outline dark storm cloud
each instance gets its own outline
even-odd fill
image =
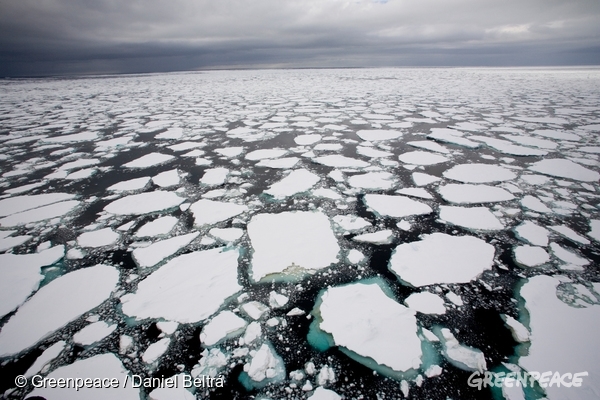
[[[558,1],[552,0],[423,0],[355,1],[333,0],[256,0],[172,1],[60,0],[2,0],[0,4],[0,74],[10,76],[49,74],[170,71],[208,68],[438,65],[568,65],[600,63],[600,3],[596,0]]]

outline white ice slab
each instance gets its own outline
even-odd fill
[[[385,190],[392,188],[396,185],[396,177],[392,174],[388,172],[383,171],[381,172],[369,172],[365,174],[353,175],[348,178],[348,182],[352,187],[362,189]]]
[[[132,256],[137,265],[142,268],[151,267],[157,264],[176,253],[187,245],[200,235],[198,231],[155,242],[146,247],[137,248],[132,252]]]
[[[380,141],[397,139],[402,136],[402,132],[397,131],[393,130],[360,130],[356,133],[362,140],[369,141]]]
[[[237,275],[239,249],[225,251],[218,248],[204,251],[199,251],[178,256],[168,262],[139,283],[135,293],[125,295],[121,299],[123,312],[139,320],[150,318],[161,318],[182,323],[193,323],[201,321],[207,318],[219,309],[225,300],[240,290]]]
[[[407,298],[405,300],[405,304],[410,308],[416,311],[426,314],[436,314],[438,315],[443,314],[447,311],[444,305],[444,300],[436,294],[428,292],[421,292],[412,294]]]
[[[179,206],[185,200],[173,192],[161,191],[156,191],[148,192],[126,196],[110,203],[104,207],[104,210],[112,214],[119,215],[140,215],[165,210]]]
[[[245,157],[248,160],[257,161],[255,160],[272,159],[281,157],[289,152],[284,149],[277,149],[261,149],[252,151],[246,154]]]
[[[244,233],[243,229],[237,228],[214,228],[209,231],[209,234],[225,242],[234,242],[242,237]]]
[[[152,177],[153,183],[162,188],[172,187],[178,185],[180,182],[180,178],[177,169],[173,169],[171,170],[162,172]]]
[[[446,157],[440,155],[425,151],[414,151],[410,152],[404,153],[397,158],[402,162],[407,164],[420,165],[425,165],[425,166],[438,164],[443,163],[449,161]]]
[[[42,288],[17,310],[0,331],[0,356],[6,356],[16,354],[34,345],[38,342],[89,310],[99,305],[107,299],[118,283],[119,273],[115,268],[104,265],[97,265],[93,267],[80,269],[69,273],[54,280]]]
[[[248,206],[229,202],[222,202],[205,199],[201,199],[191,205],[190,208],[194,216],[196,226],[201,226],[209,224],[213,224],[218,222],[223,221],[245,212],[248,210]]]
[[[363,218],[353,215],[337,215],[331,219],[344,230],[350,232],[356,232],[361,230],[367,227],[371,226],[371,223]]]
[[[378,284],[355,283],[347,285],[329,288],[321,296],[322,303],[316,314],[322,319],[319,325],[320,329],[331,334],[336,345],[344,347],[361,356],[370,358],[379,364],[400,372],[418,368],[421,364],[421,342],[417,335],[417,325],[414,311],[398,303],[386,295]],[[353,311],[348,315],[348,309]]]
[[[587,245],[591,243],[588,239],[584,237],[565,225],[555,225],[553,226],[548,226],[549,229],[567,238],[576,243],[580,244]]]
[[[28,369],[24,374],[28,378],[33,376],[44,369],[47,365],[59,355],[66,346],[66,341],[58,341],[44,351]]]
[[[524,221],[522,224],[514,228],[514,230],[518,237],[528,242],[533,245],[538,246],[544,247],[548,245],[548,238],[549,232],[547,229],[540,226],[531,221]]]
[[[320,181],[320,177],[317,175],[305,169],[299,169],[291,171],[285,178],[271,185],[264,193],[268,194],[277,199],[283,199],[289,196],[307,191]]]
[[[85,232],[78,236],[77,240],[77,244],[82,247],[89,247],[93,248],[113,245],[118,241],[120,237],[119,233],[115,232],[110,228],[103,228],[103,229],[87,232]]]
[[[424,235],[423,239],[419,241],[406,243],[397,246],[393,253],[389,263],[389,268],[402,280],[416,286],[424,286],[432,284],[449,283],[465,283],[470,281],[486,270],[492,268],[495,251],[495,247],[480,239],[472,236],[452,236],[441,233],[435,233],[428,235]]]
[[[513,249],[515,261],[519,264],[528,267],[534,267],[542,265],[550,261],[550,257],[546,250],[541,247],[535,246],[525,245],[521,245],[523,246],[518,246]]]
[[[368,194],[364,196],[364,200],[367,207],[380,216],[387,216],[397,218],[401,218],[413,215],[419,215],[428,214],[434,211],[427,204],[414,200],[404,196],[397,196],[374,194]]]
[[[119,182],[107,188],[107,190],[116,192],[131,191],[140,190],[146,187],[149,182],[151,178],[149,177],[141,177]]]
[[[85,346],[93,344],[100,341],[113,332],[117,328],[117,324],[109,324],[104,321],[99,321],[88,325],[73,335],[73,342]]]
[[[215,168],[206,170],[203,176],[200,180],[201,184],[209,186],[216,186],[221,185],[226,182],[228,176],[230,172],[228,168],[219,167]]]
[[[484,355],[480,350],[460,344],[448,328],[441,329],[441,334],[444,340],[444,354],[452,364],[462,369],[470,371],[479,371],[481,372],[487,369],[486,361]]]
[[[492,231],[504,229],[504,225],[487,207],[466,207],[444,206],[440,206],[440,219],[446,223],[463,227],[468,229]]]
[[[84,379],[89,378],[93,380],[102,377],[116,378],[119,383],[118,388],[81,388],[79,391],[72,388],[39,388],[32,391],[28,396],[39,396],[49,400],[104,400],[108,399],[131,400],[139,400],[140,396],[139,389],[132,387],[131,380],[131,376],[126,377],[129,373],[124,367],[120,360],[113,354],[108,353],[93,356],[89,358],[76,361],[72,364],[60,367],[48,375],[47,378],[62,379]],[[126,387],[122,384],[128,379],[128,383]]]
[[[43,193],[45,194],[14,196],[0,200],[0,216],[4,217],[13,214],[56,203],[75,198],[76,196],[72,194],[62,193]]]
[[[226,310],[220,313],[213,318],[204,326],[200,335],[200,341],[206,346],[212,346],[226,339],[238,336],[243,333],[245,328],[248,323],[243,319],[235,314],[231,311]]]
[[[145,224],[141,227],[138,230],[135,234],[135,237],[152,237],[166,234],[170,232],[177,223],[178,219],[173,216],[164,216],[156,219]]]
[[[441,178],[431,175],[423,173],[417,172],[412,173],[412,178],[414,182],[417,186],[424,186],[441,180]]]
[[[154,153],[147,154],[139,158],[125,164],[123,166],[127,168],[146,168],[162,164],[169,162],[174,159],[174,156],[153,152]]]
[[[249,364],[244,365],[244,370],[253,381],[258,382],[262,382],[266,380],[275,381],[279,381],[285,378],[285,364],[279,355],[268,345],[265,343],[255,352]]]
[[[297,157],[283,157],[285,158],[271,159],[264,159],[260,161],[255,165],[258,167],[263,167],[279,169],[290,169],[294,167],[301,159]]]
[[[552,213],[552,210],[548,207],[540,200],[536,197],[529,195],[527,195],[522,198],[520,202],[523,207],[530,210],[537,212],[544,213]]]
[[[457,165],[447,170],[443,173],[444,177],[465,183],[481,183],[498,182],[511,180],[516,178],[516,175],[511,170],[497,165],[474,163]]]
[[[560,386],[554,384],[545,388],[549,399],[588,399],[595,398],[600,391],[600,348],[598,344],[597,334],[600,330],[600,304],[592,305],[581,308],[577,308],[567,305],[557,298],[556,293],[557,286],[561,283],[559,279],[544,275],[539,275],[529,279],[521,289],[520,294],[525,302],[525,307],[529,315],[529,327],[531,331],[531,344],[528,354],[519,359],[519,365],[529,371],[558,371],[561,375],[567,372],[576,373],[587,371],[590,376],[584,376],[581,388]]]
[[[338,255],[340,248],[332,231],[329,219],[322,212],[284,212],[277,214],[259,214],[254,216],[248,224],[247,230],[254,251],[251,263],[251,277],[254,281],[258,281],[271,274],[280,274],[290,267],[297,267],[307,270],[316,270],[324,268],[338,261]]]
[[[566,249],[560,245],[556,243],[550,243],[550,248],[553,254],[559,259],[564,262],[568,265],[572,265],[578,267],[582,267],[589,264],[590,261],[578,255],[573,252]]]
[[[588,236],[597,241],[600,241],[600,220],[590,220],[589,222],[590,228],[590,232],[588,232]]]
[[[331,167],[344,168],[364,168],[370,165],[368,163],[358,159],[337,155],[325,155],[327,156],[315,157],[312,160],[317,163]]]
[[[388,230],[382,230],[377,232],[361,234],[351,238],[355,241],[363,243],[368,243],[382,245],[387,244],[391,244],[394,238],[393,230],[386,229]]]
[[[597,172],[584,167],[570,160],[564,159],[545,159],[535,163],[529,167],[529,169],[547,175],[569,179],[586,182],[598,182],[600,179],[600,173]]]
[[[425,141],[415,141],[407,142],[407,144],[411,146],[428,150],[444,154],[449,154],[450,152],[447,148],[433,141],[427,140],[423,140]]]
[[[458,204],[472,204],[507,201],[514,199],[514,195],[502,188],[488,185],[460,184],[447,184],[438,188],[440,195],[447,201]]]
[[[151,344],[142,355],[142,359],[145,363],[150,364],[154,363],[157,360],[164,354],[170,345],[171,339],[167,337],[168,338],[163,338],[156,342]]]

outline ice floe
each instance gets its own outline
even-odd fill
[[[444,206],[440,206],[440,219],[445,222],[453,225],[457,225],[468,229],[481,230],[487,230],[491,231],[504,229],[503,223],[499,220],[494,215],[487,207],[466,207]]]
[[[184,235],[176,236],[155,242],[146,247],[137,248],[132,252],[132,256],[137,265],[142,268],[151,267],[157,264],[176,253],[187,245],[199,236],[199,232],[193,232]]]
[[[529,167],[530,170],[552,176],[576,180],[586,182],[598,182],[600,179],[600,173],[597,172],[584,167],[570,160],[564,159],[545,159],[535,163]]]
[[[248,206],[229,202],[222,202],[205,199],[201,199],[191,205],[190,209],[194,215],[195,225],[200,227],[218,222],[223,221],[248,211]]]
[[[270,186],[265,192],[275,198],[280,199],[299,193],[305,192],[311,188],[320,181],[320,177],[317,175],[305,169],[298,169],[290,172],[286,177]]]
[[[414,293],[405,299],[405,304],[410,308],[416,311],[426,314],[443,314],[447,311],[444,305],[444,300],[437,295],[429,292],[422,292],[418,293]]]
[[[125,196],[110,203],[104,207],[104,210],[112,214],[119,215],[141,215],[169,209],[176,207],[186,201],[173,192],[161,191],[156,191],[148,192]]]
[[[381,216],[388,216],[390,217],[401,218],[413,215],[419,215],[428,214],[434,211],[427,204],[414,200],[404,196],[398,196],[374,194],[365,194],[364,199],[365,205],[375,213]]]
[[[515,179],[516,175],[511,170],[497,165],[472,163],[473,164],[463,164],[457,165],[443,172],[444,177],[464,183],[485,183],[506,181]]]

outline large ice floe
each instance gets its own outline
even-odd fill
[[[599,70],[594,68],[488,69],[377,69],[203,71],[199,73],[9,80],[0,83],[0,371],[0,397],[189,399],[360,399],[421,398],[590,399],[599,397],[597,321],[600,304],[600,153]],[[467,382],[472,372],[484,379],[499,372],[546,373],[565,375],[586,372],[582,386],[549,385],[541,375],[534,387],[473,387]],[[120,390],[34,388],[30,379],[38,373],[42,378],[118,377]],[[16,387],[18,374],[29,378],[26,387]],[[204,384],[183,388],[185,379],[197,379]],[[148,381],[139,388],[131,388],[132,378]],[[164,386],[166,378],[179,382],[177,388]]]

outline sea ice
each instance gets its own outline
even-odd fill
[[[146,247],[136,248],[132,253],[132,257],[138,266],[143,268],[147,267],[151,267],[157,264],[176,253],[187,245],[200,235],[198,231],[155,242]]]
[[[169,155],[163,154],[154,152],[154,153],[147,154],[139,158],[125,164],[123,166],[127,168],[146,168],[166,163],[174,159],[176,157]]]
[[[99,305],[108,298],[118,283],[119,273],[114,267],[103,265],[97,265],[93,267],[80,269],[59,277],[43,287],[24,304],[16,312],[6,323],[0,332],[0,357],[16,354],[30,347],[89,310]]]
[[[191,205],[190,208],[194,216],[196,226],[201,226],[212,224],[223,221],[243,213],[249,209],[246,205],[242,205],[229,202],[222,202],[205,199],[201,199]]]
[[[242,237],[244,233],[243,229],[237,228],[214,228],[209,231],[209,234],[225,242],[234,242]]]
[[[203,328],[200,334],[200,340],[204,346],[212,346],[224,340],[238,336],[242,334],[247,324],[246,321],[230,311],[226,310],[213,317]]]
[[[511,193],[499,187],[486,185],[475,185],[468,183],[459,184],[457,183],[451,183],[440,187],[437,189],[444,199],[452,203],[465,204],[487,203],[511,200],[515,198]]]
[[[480,350],[465,346],[459,343],[450,330],[446,328],[441,328],[441,334],[444,340],[444,354],[451,363],[460,368],[470,371],[479,371],[481,372],[487,369],[486,362],[484,355]]]
[[[473,164],[463,164],[457,165],[447,170],[443,173],[444,177],[465,183],[484,183],[505,181],[515,179],[516,175],[510,170],[497,165],[472,163]]]
[[[443,314],[447,311],[444,305],[444,300],[437,295],[429,292],[421,292],[412,294],[407,298],[405,300],[405,304],[410,308],[416,311],[426,314]]]
[[[28,224],[29,223],[42,221],[63,216],[74,210],[74,209],[82,203],[76,200],[69,200],[48,205],[12,214],[0,219],[0,226],[7,227],[11,227]]]
[[[576,243],[587,245],[591,243],[588,239],[580,235],[572,229],[564,225],[556,225],[554,226],[548,226],[548,228],[555,232],[556,232],[565,237]]]
[[[324,387],[318,386],[313,393],[313,394],[308,397],[307,400],[340,400],[343,398],[335,392],[331,390],[323,388]]]
[[[140,190],[145,188],[149,182],[151,178],[149,177],[141,177],[119,182],[107,188],[107,190],[116,192],[131,191]]]
[[[401,218],[413,215],[420,215],[432,213],[431,207],[424,203],[416,201],[404,196],[397,196],[374,194],[366,194],[364,197],[364,201],[367,207],[380,216],[387,216],[397,218]]]
[[[165,353],[168,348],[170,344],[171,340],[170,338],[163,338],[158,341],[150,345],[142,355],[142,359],[145,363],[150,364],[154,363],[161,356]]]
[[[353,237],[352,240],[359,242],[366,243],[376,244],[380,245],[391,244],[394,238],[393,230],[384,230],[376,232],[371,233],[367,233],[359,235]]]
[[[370,222],[361,217],[353,215],[337,215],[332,218],[333,222],[338,225],[344,230],[350,232],[357,232],[367,227],[372,226]]]
[[[118,326],[115,324],[110,325],[103,321],[98,321],[86,326],[78,332],[73,335],[73,339],[74,343],[80,344],[85,346],[93,344],[103,339],[107,336],[111,334]]]
[[[486,230],[491,231],[504,229],[503,223],[499,221],[489,209],[485,207],[466,207],[440,206],[440,219],[447,223],[464,227],[464,228],[478,230]]]
[[[395,186],[396,184],[395,176],[388,172],[382,171],[384,172],[369,172],[365,174],[353,175],[348,178],[348,183],[353,187],[361,189],[377,189],[386,190],[391,188]]]
[[[429,152],[425,151],[413,151],[411,152],[403,153],[398,157],[401,162],[409,164],[420,165],[433,165],[450,161],[446,157]]]
[[[66,341],[58,341],[51,346],[46,349],[35,361],[28,369],[23,375],[29,378],[33,376],[39,372],[44,371],[48,364],[58,356],[66,346]]]
[[[576,267],[582,267],[589,264],[589,260],[578,255],[568,250],[556,243],[550,243],[550,248],[553,254],[559,259],[564,262],[568,265],[572,265]]]
[[[362,140],[369,141],[380,141],[396,139],[401,137],[402,133],[398,131],[392,130],[360,130],[356,133]]]
[[[152,177],[153,183],[162,188],[165,188],[177,185],[180,183],[180,178],[177,169],[173,169],[171,170],[162,172]]]
[[[329,288],[321,296],[321,306],[312,312],[319,321],[319,329],[332,335],[336,345],[341,346],[363,357],[372,359],[378,364],[400,372],[418,368],[421,364],[421,342],[417,335],[417,325],[414,311],[398,303],[387,295],[377,283],[359,283],[351,284]]]
[[[110,203],[104,207],[104,210],[112,214],[119,215],[140,215],[165,210],[176,207],[186,201],[173,192],[161,191],[156,191],[148,192],[126,196]]]
[[[226,182],[228,176],[230,171],[227,168],[220,167],[206,170],[203,176],[200,180],[201,184],[209,186],[216,186],[221,185]]]
[[[315,270],[324,268],[338,261],[339,246],[332,231],[329,219],[322,212],[305,212],[295,211],[276,214],[256,214],[248,224],[247,230],[253,249],[251,278],[256,282],[271,274],[285,273],[295,268],[300,268],[304,270]]]
[[[450,152],[447,148],[433,141],[427,140],[423,140],[425,141],[415,141],[407,142],[407,144],[411,146],[428,150],[444,154],[449,154]]]
[[[145,224],[141,227],[138,230],[135,234],[135,237],[151,237],[168,234],[178,222],[177,218],[173,216],[163,216]]]
[[[552,213],[552,210],[543,203],[542,201],[535,197],[530,195],[527,195],[522,198],[520,202],[523,207],[531,210],[536,212],[545,213]]]
[[[245,156],[246,159],[255,161],[258,160],[278,158],[286,154],[289,151],[282,149],[260,149],[247,153]]]
[[[538,246],[544,247],[548,245],[548,238],[549,232],[547,229],[540,226],[530,221],[524,221],[522,224],[514,228],[514,230],[517,236],[533,245]]]
[[[546,263],[550,261],[550,257],[548,253],[541,247],[525,245],[515,247],[513,251],[515,260],[519,264],[528,267],[534,267],[539,266]]]
[[[417,172],[412,173],[412,178],[414,182],[417,186],[424,186],[441,180],[441,178],[431,175],[423,173]]]
[[[495,251],[493,246],[478,238],[471,236],[453,236],[442,233],[434,233],[424,236],[422,240],[414,242],[404,243],[396,247],[389,262],[389,268],[402,280],[414,286],[424,286],[438,283],[465,283],[470,281],[486,270],[492,267]]]
[[[285,364],[279,355],[267,344],[263,343],[253,356],[250,363],[244,365],[244,370],[253,382],[258,383],[265,381],[265,383],[277,382],[285,379]]]
[[[598,182],[600,179],[600,173],[586,168],[570,160],[564,159],[545,159],[535,163],[529,167],[530,170],[552,176],[586,182]]]
[[[364,168],[369,166],[369,163],[358,159],[346,157],[341,155],[327,155],[313,158],[312,160],[317,163],[331,167],[344,168]]]
[[[77,244],[82,247],[90,247],[94,248],[112,245],[119,240],[120,236],[117,232],[115,232],[110,228],[105,228],[98,230],[89,232],[85,232],[78,236],[77,240]]]
[[[283,199],[286,197],[299,193],[307,191],[320,181],[320,177],[319,176],[305,169],[298,169],[292,171],[285,177],[281,180],[271,185],[264,193],[268,194],[277,199]]]
[[[134,316],[139,320],[150,318],[161,318],[182,323],[193,323],[201,321],[207,318],[218,310],[226,299],[238,292],[241,288],[238,282],[237,274],[239,250],[235,249],[224,251],[220,248],[194,252],[175,257],[171,260],[140,282],[135,293],[127,294],[121,298],[123,312],[127,315]]]

